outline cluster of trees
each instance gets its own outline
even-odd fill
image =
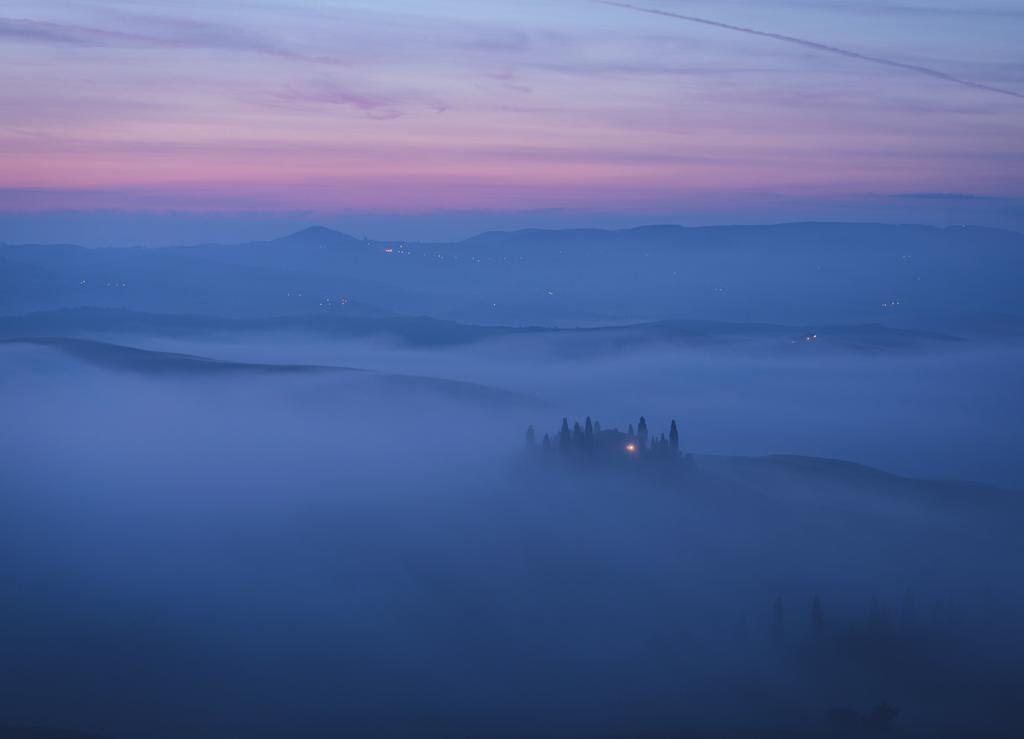
[[[600,456],[612,458],[630,458],[665,459],[678,457],[680,449],[678,424],[672,419],[668,434],[662,433],[658,436],[651,436],[645,416],[641,416],[637,425],[629,424],[627,431],[623,432],[617,428],[604,429],[599,422],[588,416],[583,423],[575,421],[571,428],[567,417],[563,418],[560,430],[553,435],[545,433],[539,443],[535,429],[531,424],[526,433],[526,445],[529,450],[540,450],[544,455],[575,456]]]
[[[793,608],[780,597],[752,614],[744,613],[734,622],[731,641],[742,647],[742,655],[754,664],[768,656],[776,668],[807,677],[826,696],[874,701],[850,707],[832,707],[826,711],[826,722],[841,735],[868,736],[887,731],[899,713],[885,698],[946,700],[973,721],[990,720],[997,726],[1005,709],[1016,717],[1019,698],[1004,690],[1017,673],[1013,662],[1006,657],[1005,627],[1015,628],[1016,611],[1004,611],[983,596],[958,602],[948,598],[921,610],[914,592],[908,588],[896,608],[890,608],[876,596],[855,611],[830,609],[818,594]]]
[[[822,598],[816,594],[793,610],[780,596],[758,615],[743,614],[733,623],[733,639],[747,659],[771,656],[776,669],[809,677],[825,695],[863,700],[873,693],[872,703],[857,705],[853,708],[838,706],[827,708],[824,717],[829,728],[840,736],[872,736],[887,732],[899,714],[899,710],[885,700],[893,685],[921,685],[949,655],[945,653],[953,639],[934,612],[931,621],[920,617],[914,593],[908,589],[895,616],[877,597],[872,597],[866,610],[853,617],[830,615]]]
[[[919,615],[914,591],[907,590],[895,619],[877,597],[872,597],[866,611],[866,618],[836,625],[828,622],[821,598],[816,593],[810,602],[803,633],[798,628],[795,633],[790,633],[790,626],[787,621],[787,609],[782,598],[777,598],[772,605],[770,635],[776,645],[785,645],[795,638],[798,642],[803,638],[819,639],[829,635],[837,641],[857,642],[858,650],[863,655],[869,651],[891,649],[893,642],[919,637],[928,630],[929,624]],[[736,624],[736,635],[742,639],[747,639],[747,619],[744,615]],[[939,628],[941,609],[937,604],[932,610],[931,627]]]

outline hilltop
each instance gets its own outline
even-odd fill
[[[638,321],[686,318],[734,322],[823,323],[881,323],[920,327],[939,313],[997,313],[1024,316],[1024,299],[1017,288],[1024,276],[1024,235],[998,229],[830,223],[804,223],[768,226],[706,227],[655,226],[617,231],[589,230],[490,232],[454,244],[361,240],[327,228],[313,227],[279,239],[231,245],[208,244],[148,249],[90,249],[65,245],[0,245],[0,311],[11,313],[90,305],[169,313],[198,313],[234,317],[292,315],[320,312],[365,315],[422,314],[477,323],[563,325],[568,321],[608,324],[610,316]]]

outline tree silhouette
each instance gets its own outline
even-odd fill
[[[585,448],[585,438],[583,430],[579,423],[575,422],[573,427],[572,438],[573,446],[576,451],[581,450]]]
[[[891,724],[900,711],[894,707],[884,702],[873,709],[869,714],[865,716],[863,722],[864,728],[873,733],[886,733],[889,731]]]
[[[824,619],[823,612],[819,596],[815,594],[812,605],[811,612],[811,621],[813,633],[817,636],[821,636],[824,632]]]
[[[775,602],[773,608],[773,641],[777,644],[782,645],[785,641],[785,626],[783,602],[782,598],[778,597]]]
[[[543,437],[542,444],[542,451],[546,454],[550,453],[552,449],[551,439],[549,434],[545,433]]]
[[[912,590],[908,589],[905,592],[901,607],[899,619],[899,625],[902,630],[907,631],[913,630],[916,626],[918,620],[917,615],[916,599]]]
[[[734,636],[741,646],[746,646],[749,641],[749,628],[747,615],[744,613],[739,617],[734,626]]]
[[[620,458],[619,452],[625,446],[628,453],[625,457],[651,465],[673,460],[679,457],[679,434],[676,422],[672,421],[669,433],[651,433],[645,416],[640,417],[636,426],[628,423],[628,433],[624,435],[618,428],[603,430],[600,422],[590,416],[586,416],[584,422],[574,421],[571,425],[567,416],[562,418],[560,430],[556,434],[544,435],[549,441],[544,451],[551,450],[563,456],[574,456],[578,458],[597,458],[607,455],[614,455],[615,460]],[[540,435],[531,424],[526,431],[526,449],[536,449]],[[625,440],[619,441],[625,435]]]
[[[868,629],[877,636],[885,635],[889,631],[890,623],[888,614],[875,595],[870,601]]]

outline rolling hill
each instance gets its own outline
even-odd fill
[[[236,318],[190,314],[174,315],[105,308],[69,308],[0,317],[0,337],[72,337],[147,336],[189,337],[211,339],[259,334],[306,335],[334,340],[377,338],[389,339],[411,347],[454,347],[507,338],[535,338],[568,351],[583,354],[643,345],[699,346],[759,342],[778,347],[797,345],[873,351],[955,346],[961,338],[937,332],[891,328],[878,324],[785,326],[781,324],[670,320],[635,324],[574,328],[521,327],[468,324],[422,316],[352,316],[335,313],[247,318]]]
[[[54,350],[75,360],[105,370],[157,377],[209,378],[213,377],[326,375],[332,377],[365,380],[385,389],[433,392],[452,398],[488,405],[540,405],[540,401],[525,395],[479,384],[438,378],[380,373],[351,367],[237,362],[179,353],[155,351],[91,340],[70,338],[38,337],[34,338],[0,339],[0,347],[31,346]]]

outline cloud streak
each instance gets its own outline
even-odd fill
[[[954,76],[933,68],[865,54],[801,38],[749,28],[680,13],[607,0],[593,0],[601,4],[659,16],[667,17],[754,36],[762,37],[800,46],[822,52],[912,72],[961,86],[1020,99],[1024,99],[1024,93],[985,84]]]
[[[826,9],[830,11],[842,11],[875,15],[907,15],[941,17],[973,17],[1018,19],[1024,16],[1024,9],[995,7],[943,7],[932,4],[928,5],[893,4],[888,1],[882,4],[868,0],[849,0],[845,2],[831,2],[824,4],[819,0],[771,0],[773,5],[792,8],[807,8],[819,11]],[[758,7],[763,7],[769,3],[764,0],[725,0],[732,4],[740,4]]]
[[[348,87],[330,80],[320,80],[301,87],[292,86],[277,96],[277,100],[289,104],[321,104],[354,108],[364,113],[370,118],[381,120],[396,119],[402,115],[402,106],[409,104],[425,107],[437,113],[445,112],[450,106],[442,101],[415,94],[404,94],[388,95],[368,92]]]
[[[292,60],[331,64],[343,64],[342,60],[321,56],[310,56],[283,48],[261,38],[248,35],[236,30],[210,24],[192,23],[172,25],[164,22],[162,31],[155,33],[126,32],[79,25],[57,23],[21,18],[0,18],[0,38],[21,42],[99,48],[219,49],[230,51],[251,53]]]
[[[919,192],[915,193],[900,193],[888,196],[894,198],[924,200],[957,201],[998,201],[1004,199],[991,196],[981,195],[969,193],[943,192]]]
[[[54,23],[27,19],[0,18],[0,37],[24,42],[65,44],[80,46],[102,46],[154,44],[156,40],[136,34],[118,32],[75,25]]]

